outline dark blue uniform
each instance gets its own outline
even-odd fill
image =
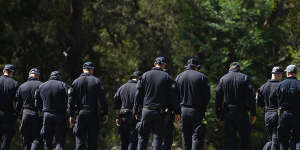
[[[204,150],[204,138],[206,129],[205,116],[206,109],[209,102],[210,96],[210,89],[207,77],[203,74],[195,70],[190,66],[188,66],[185,71],[178,75],[176,79],[177,85],[179,90],[179,94],[181,102],[180,104],[181,106],[182,128],[183,150]]]
[[[296,147],[297,150],[300,149],[300,95],[300,81],[298,80],[294,77],[288,77],[287,79],[279,83],[278,90],[277,88],[278,102],[279,108],[281,113],[279,117],[278,128],[278,138],[280,146],[280,150],[288,150],[290,140],[294,140]],[[291,139],[292,136],[295,139]],[[293,148],[295,147],[291,147],[291,149]]]
[[[249,120],[248,110],[250,111],[252,116],[256,116],[256,107],[255,100],[252,87],[248,76],[240,72],[240,68],[234,68],[229,70],[229,72],[221,78],[218,85],[216,89],[216,112],[217,118],[224,119],[225,150],[237,150],[237,132],[239,133],[243,149],[244,150],[250,150],[251,148],[250,138],[251,126]]]
[[[68,110],[69,114],[73,117],[77,115],[76,123],[73,129],[74,133],[76,137],[76,150],[80,150],[84,149],[84,146],[87,135],[88,137],[88,150],[96,150],[97,148],[98,131],[99,127],[99,122],[100,116],[98,116],[98,112],[103,111],[102,113],[105,115],[108,113],[108,107],[103,87],[99,79],[92,75],[87,73],[82,73],[72,84],[72,88],[73,90],[70,98],[68,102]],[[102,110],[97,109],[100,103]]]
[[[22,121],[19,130],[21,133],[23,137],[23,141],[24,147],[25,150],[31,150],[29,149],[35,150],[39,149],[40,143],[40,132],[42,124],[42,121],[38,114],[38,110],[35,106],[35,101],[34,96],[35,92],[42,83],[42,82],[37,79],[39,78],[30,77],[27,82],[24,83],[18,88],[16,96],[16,110],[18,115],[22,108],[23,109],[22,116]]]
[[[265,125],[269,142],[264,146],[264,150],[275,150],[279,149],[278,144],[277,131],[278,117],[277,113],[278,107],[278,100],[276,94],[276,90],[278,86],[279,81],[277,80],[269,80],[258,89],[257,101],[257,105],[265,108]]]
[[[138,107],[143,105],[141,121],[137,125],[139,133],[138,150],[146,150],[149,135],[151,131],[153,134],[152,150],[161,150],[162,136],[162,129],[163,125],[162,114],[166,107],[170,107],[172,105],[176,105],[176,101],[169,101],[170,92],[172,87],[172,80],[168,73],[165,72],[159,68],[154,67],[153,69],[143,74],[143,75],[137,86],[138,90],[136,94],[136,97],[134,109],[134,114],[138,114]]]
[[[13,101],[15,97],[17,88],[18,88],[18,82],[13,79],[5,75],[4,75],[0,77],[0,134],[2,143],[1,146],[1,150],[9,150],[10,148],[10,144],[14,134],[15,133],[14,126],[16,120],[15,111],[13,107]]]
[[[129,81],[121,86],[116,93],[114,97],[115,103],[115,108],[116,110],[120,110],[120,117],[119,115],[120,121],[119,132],[120,134],[122,146],[121,144],[121,150],[136,150],[137,144],[137,134],[136,125],[137,121],[133,115],[132,116],[132,112],[134,104],[135,96],[137,89],[137,80],[129,80]]]
[[[41,134],[44,141],[44,150],[53,150],[53,138],[55,135],[56,146],[56,150],[64,150],[66,131],[66,107],[68,95],[68,86],[63,82],[59,80],[59,77],[55,76],[51,76],[48,81],[40,85],[37,91],[35,96],[36,100],[36,104],[39,110],[42,110],[43,114],[43,123],[41,131]]]

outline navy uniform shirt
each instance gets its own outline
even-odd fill
[[[12,78],[8,76],[4,75],[3,74],[0,78],[0,111],[4,112],[13,113],[14,113],[13,101],[15,97],[18,86],[17,80],[16,82],[13,78]]]
[[[42,84],[41,84],[36,92],[35,97],[36,105],[40,111],[54,113],[65,113],[68,95],[68,89],[69,89],[68,85],[63,82],[59,80],[55,77],[50,77],[48,81]]]
[[[197,71],[192,69],[191,67],[187,67],[185,71],[179,74],[176,79],[177,84],[179,91],[179,95],[181,103],[179,104],[182,106],[195,108],[205,112],[210,99],[210,87],[208,82],[208,78],[203,74]]]
[[[269,80],[258,89],[257,94],[257,105],[261,107],[264,107],[268,109],[277,109],[278,107],[278,100],[276,95],[276,90],[279,84],[279,81],[277,80]]]
[[[230,69],[229,73],[228,73],[221,78],[218,85],[216,89],[216,109],[217,117],[220,118],[223,114],[223,109],[225,108],[231,106],[236,106],[241,108],[242,109],[250,110],[252,116],[256,116],[256,108],[255,99],[252,87],[250,80],[248,76],[242,73],[241,73],[239,68],[233,68],[235,69]],[[223,99],[224,101],[224,108],[223,107]]]
[[[16,110],[18,115],[22,108],[24,108],[34,110],[36,110],[35,104],[35,100],[34,98],[35,92],[42,83],[42,82],[38,80],[38,78],[33,77],[29,77],[27,81],[21,85],[20,86],[17,91],[16,96]]]
[[[133,109],[135,96],[137,89],[137,80],[129,80],[128,82],[124,84],[119,88],[115,94],[114,98],[115,102],[115,109],[128,109],[132,110]]]
[[[289,77],[283,81],[279,83],[277,91],[278,99],[278,103],[279,107],[285,110],[296,113],[300,113],[300,81],[295,78],[297,77]]]
[[[172,94],[172,85],[173,81],[169,74],[165,72],[159,68],[153,66],[152,70],[148,71],[142,75],[141,79],[138,83],[137,88],[138,89],[136,95],[134,109],[134,113],[137,114],[138,112],[138,108],[139,106],[154,107],[158,108],[163,109],[172,103],[176,103],[176,101],[173,101],[169,99]]]
[[[80,110],[84,108],[96,113],[97,113],[98,109],[98,103],[99,101],[101,105],[103,110],[103,114],[106,115],[108,112],[108,106],[103,87],[100,80],[96,77],[90,74],[86,73],[82,73],[72,84],[72,93],[69,99],[68,104],[68,111],[71,116],[74,116],[76,111]]]

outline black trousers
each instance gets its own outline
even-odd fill
[[[276,111],[275,112],[270,111],[265,113],[265,126],[267,133],[268,138],[268,142],[265,145],[263,149],[264,150],[277,150],[279,149],[278,140],[277,125],[278,127],[278,115]]]
[[[85,149],[85,142],[88,137],[88,150],[97,150],[98,133],[99,125],[97,114],[98,113],[87,110],[80,110],[78,116],[77,116],[75,125],[73,129],[73,131],[76,137],[76,150],[81,150]]]
[[[56,150],[64,150],[66,131],[66,119],[65,114],[44,112],[43,117],[43,125],[41,130],[41,134],[44,142],[44,150],[52,150],[54,145],[52,142],[55,136]]]
[[[286,111],[283,111],[279,117],[278,126],[278,139],[280,147],[280,150],[288,150],[289,147],[292,150],[300,150],[300,113],[294,113]]]
[[[241,143],[243,150],[251,150],[251,143],[250,139],[251,127],[250,123],[249,118],[248,112],[240,111],[229,111],[224,114],[224,126],[225,146],[225,150],[238,150],[237,143],[238,143],[237,138],[237,133],[239,134],[241,141]]]
[[[152,131],[152,138],[153,136],[152,145],[152,150],[161,150],[162,136],[163,123],[162,116],[161,112],[157,110],[150,110],[146,108],[143,108],[142,112],[141,123],[140,121],[137,125],[137,128],[139,133],[138,140],[138,145],[137,150],[146,150],[148,141],[149,139],[149,135]]]
[[[173,144],[174,134],[174,116],[175,118],[174,114],[166,113],[165,114],[163,118],[164,122],[164,128],[162,142],[162,149],[165,150],[171,150],[172,144]]]
[[[181,126],[182,130],[182,134],[183,150],[203,150],[204,148],[204,141],[206,129],[206,124],[203,123],[204,115],[204,113],[197,109],[191,108],[183,107],[181,108],[182,116],[182,124]]]
[[[1,150],[10,150],[11,141],[15,133],[15,129],[14,127],[16,120],[16,116],[13,115],[13,114],[1,111],[0,112],[0,128],[1,144]]]
[[[133,114],[128,114],[126,115],[120,115],[120,122],[119,131],[121,139],[121,150],[136,150],[137,147],[138,135],[136,127],[137,121],[132,115]]]
[[[42,125],[42,120],[35,111],[29,109],[25,109],[23,110],[22,121],[19,130],[22,135],[23,140],[24,150],[36,150],[40,149],[41,144],[41,140],[40,133]]]

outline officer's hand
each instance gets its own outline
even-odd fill
[[[139,115],[137,113],[135,116],[136,120],[139,120]]]
[[[181,118],[180,114],[176,114],[175,116],[175,120],[178,124],[181,120]]]
[[[116,119],[116,125],[119,126],[120,126],[120,119]]]
[[[254,125],[256,121],[256,116],[252,116],[251,119],[251,125]]]
[[[104,115],[103,118],[104,121],[102,122],[105,124],[109,123],[108,122],[108,118],[109,120],[108,115]]]
[[[219,126],[222,126],[223,124],[223,120],[219,118],[217,118],[217,122]]]
[[[73,127],[75,123],[75,118],[73,117],[69,117],[69,122],[71,127]]]

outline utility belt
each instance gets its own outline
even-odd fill
[[[91,107],[88,105],[83,105],[79,107],[78,110],[90,110],[91,112]]]
[[[156,106],[146,105],[144,106],[143,107],[143,108],[151,110],[162,111],[164,110],[159,106]]]
[[[247,112],[248,110],[245,106],[233,105],[225,105],[225,110],[224,108],[225,111],[234,112]]]
[[[120,111],[120,115],[125,115],[132,114],[132,110],[124,108],[121,108]]]
[[[265,112],[277,112],[279,110],[276,108],[265,107]]]
[[[30,106],[24,106],[21,108],[30,110],[35,111],[37,110]]]

